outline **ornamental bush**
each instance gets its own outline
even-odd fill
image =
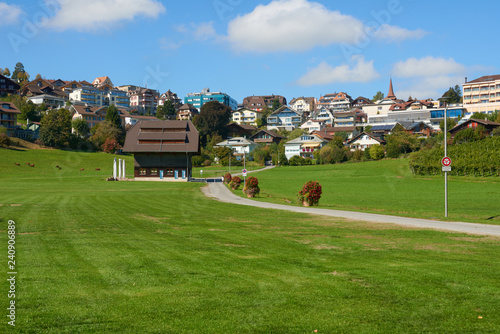
[[[254,197],[260,193],[260,189],[258,183],[258,179],[255,177],[248,177],[250,178],[246,179],[245,186],[243,190],[245,194],[246,194],[250,197]]]
[[[310,181],[303,185],[302,190],[298,192],[297,196],[300,202],[304,204],[305,205],[311,206],[318,205],[318,203],[322,193],[322,186],[316,181]]]
[[[237,176],[236,176],[232,178],[230,183],[229,186],[234,190],[238,190],[242,182],[241,178],[240,178]]]
[[[224,183],[226,184],[230,184],[230,183],[232,179],[232,177],[230,173],[226,173],[224,176]]]

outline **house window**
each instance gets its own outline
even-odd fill
[[[158,169],[156,168],[152,168],[150,171],[150,175],[153,176],[157,176],[158,174]]]
[[[174,170],[170,168],[168,168],[167,171],[167,175],[173,175],[174,174]]]
[[[145,168],[139,168],[139,175],[142,176],[146,176],[147,173]]]

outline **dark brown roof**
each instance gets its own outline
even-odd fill
[[[328,127],[324,129],[328,133],[349,132],[351,132],[355,131],[356,127]]]
[[[478,83],[482,82],[486,82],[500,80],[500,75],[490,75],[488,76],[484,76],[474,80],[470,81],[469,80],[466,84]]]
[[[199,152],[199,134],[191,121],[139,121],[128,130],[123,150],[125,152],[133,152],[167,153],[182,152],[195,153]],[[158,141],[158,143],[140,143],[144,140],[151,141]]]
[[[379,142],[381,144],[385,144],[385,141],[369,133],[364,132],[360,134],[348,141],[347,144],[349,145],[356,141],[357,140],[362,136],[366,135],[370,137],[372,139]]]
[[[20,114],[20,112],[17,108],[12,102],[8,102],[0,101],[0,111],[4,112],[5,113],[11,113]],[[4,105],[8,105],[9,106],[8,108],[4,108]]]
[[[250,138],[252,139],[258,135],[262,132],[263,132],[269,135],[274,138],[284,138],[284,137],[272,131],[268,130],[267,130],[261,129],[263,130],[260,130]]]
[[[469,120],[463,123],[456,126],[448,131],[448,132],[452,133],[452,134],[461,130],[467,128],[470,123],[476,123],[483,126],[487,129],[494,129],[498,127],[500,127],[500,123],[495,122],[487,120],[477,119],[469,119]]]

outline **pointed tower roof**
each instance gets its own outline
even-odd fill
[[[386,98],[393,100],[396,100],[397,99],[394,93],[392,79],[391,77],[390,81],[390,85],[388,94]]]

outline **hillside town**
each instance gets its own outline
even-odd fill
[[[500,75],[484,76],[471,81],[466,78],[462,87],[451,88],[439,100],[410,98],[404,99],[396,96],[392,78],[388,79],[387,95],[379,91],[373,98],[361,96],[353,98],[348,92],[336,92],[324,94],[318,97],[294,97],[290,100],[281,95],[247,96],[239,103],[227,93],[220,91],[214,92],[208,88],[189,94],[182,98],[169,89],[165,92],[134,85],[114,85],[109,76],[98,77],[91,81],[79,80],[45,79],[39,75],[31,82],[20,62],[11,76],[8,68],[0,72],[0,93],[2,100],[0,107],[1,126],[6,136],[19,138],[50,146],[61,146],[40,138],[44,117],[54,110],[65,110],[71,119],[71,127],[67,131],[82,138],[87,138],[95,133],[101,124],[108,119],[109,109],[116,113],[116,124],[125,131],[142,121],[172,120],[193,121],[203,113],[204,106],[215,101],[228,109],[231,114],[221,137],[202,138],[202,147],[207,146],[209,139],[217,147],[229,147],[239,161],[244,154],[250,154],[260,145],[282,144],[284,154],[283,160],[292,160],[295,156],[305,160],[318,158],[318,151],[337,137],[342,138],[340,146],[351,152],[363,152],[373,146],[385,146],[387,137],[397,129],[420,138],[429,138],[442,130],[446,110],[450,125],[450,133],[456,133],[457,129],[481,126],[489,133],[500,126],[497,117],[500,106]],[[110,152],[121,148],[125,140],[116,138],[111,144],[103,137],[98,143],[97,148]],[[472,115],[484,115],[484,119],[472,119]],[[202,164],[206,159],[200,158],[196,164]],[[110,147],[107,151],[104,146]]]

